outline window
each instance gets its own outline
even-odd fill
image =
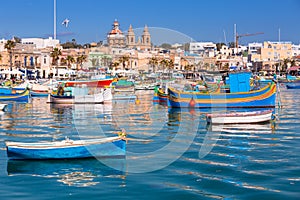
[[[44,64],[48,63],[47,62],[47,60],[45,56],[44,58]]]

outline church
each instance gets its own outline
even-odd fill
[[[116,19],[113,24],[113,28],[112,29],[107,35],[107,42],[110,47],[127,48],[141,50],[150,51],[151,49],[151,36],[148,29],[147,25],[145,25],[142,35],[137,40],[131,24],[129,28],[126,37],[120,29],[119,24],[119,23]]]

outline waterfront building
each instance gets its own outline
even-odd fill
[[[50,47],[54,48],[58,46],[59,46],[59,40],[55,39],[54,39],[51,37],[47,38],[49,39],[37,38],[22,38],[21,41],[22,44],[31,44],[35,45],[36,48],[39,49]]]
[[[216,44],[215,44],[212,42],[191,42],[189,48],[190,53],[194,54],[198,54],[209,57],[214,57],[216,54]]]
[[[263,43],[263,47],[261,49],[261,56],[262,66],[262,70],[267,72],[274,73],[275,71],[282,70],[280,69],[276,69],[277,66],[278,68],[279,63],[285,59],[291,59],[293,55],[292,54],[292,43],[290,42],[270,42],[268,41]]]
[[[125,47],[125,36],[122,31],[121,31],[119,26],[120,26],[118,21],[116,19],[113,24],[113,28],[112,29],[107,35],[107,42],[110,47],[121,47],[121,48]]]

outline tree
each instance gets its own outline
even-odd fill
[[[168,65],[168,60],[166,59],[164,59],[160,61],[160,65],[162,66],[163,72],[164,72]]]
[[[60,49],[56,48],[54,48],[50,55],[52,58],[52,64],[55,65],[56,65],[56,75],[58,75],[58,64],[59,56],[63,55],[62,54]]]
[[[75,62],[75,58],[72,56],[68,55],[66,59],[68,64],[68,68],[70,69],[71,68],[71,64]]]
[[[172,47],[170,44],[164,43],[159,46],[162,48],[167,49],[171,49]]]
[[[222,47],[223,46],[227,45],[224,43],[218,43],[216,44],[217,50],[217,51],[221,51],[220,50]]]
[[[78,56],[76,61],[78,62],[76,63],[80,65],[80,70],[82,67],[83,62],[86,62],[87,56],[85,55],[80,55],[79,58]]]
[[[13,39],[15,42],[16,43],[21,43],[21,39],[18,37],[14,36]]]
[[[12,40],[8,40],[5,45],[4,48],[6,48],[8,50],[9,54],[10,67],[10,71],[12,71],[12,62],[13,50],[16,45],[16,43]]]
[[[115,61],[111,63],[112,68],[115,68],[119,66],[119,62],[117,61]]]
[[[151,58],[148,63],[152,68],[153,72],[155,72],[156,66],[157,64],[158,66],[158,59],[155,57],[151,57]]]
[[[126,62],[130,61],[129,60],[129,56],[123,55],[125,56],[123,56],[119,58],[119,62],[122,63],[123,69],[125,68],[126,64]]]

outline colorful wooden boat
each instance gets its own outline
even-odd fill
[[[48,101],[48,103],[61,104],[97,104],[104,103],[103,94],[104,93],[96,93],[98,94],[94,94],[88,95],[90,94],[84,95],[78,95],[74,96],[60,95],[49,94]]]
[[[7,155],[9,159],[69,159],[78,158],[101,157],[108,157],[125,156],[126,144],[125,137],[116,136],[114,137],[110,137],[98,139],[78,140],[73,140],[67,139],[62,141],[50,142],[25,143],[21,142],[6,142]]]
[[[21,93],[26,89],[24,88],[22,89],[18,89],[10,87],[2,86],[4,87],[0,87],[0,95],[6,94],[10,94]]]
[[[300,89],[300,84],[286,84],[287,89]]]
[[[88,87],[95,87],[102,88],[110,86],[113,80],[112,78],[107,78],[109,79],[105,79],[89,80],[81,80],[69,81],[71,80],[65,81],[59,81],[59,83],[64,83],[65,85],[65,87],[71,87],[80,86],[84,85]]]
[[[97,104],[104,103],[104,89],[85,87],[71,87],[65,88],[59,87],[56,93],[49,94],[48,99],[48,103],[63,104]]]
[[[43,97],[44,95],[44,97],[48,96],[49,92],[48,91],[40,90],[31,90],[30,93],[32,97]]]
[[[272,118],[272,110],[266,110],[262,111],[255,111],[235,112],[215,113],[206,114],[206,117],[207,123],[218,124],[240,124],[259,123],[266,122],[271,120]]]
[[[154,95],[153,98],[153,102],[163,103],[167,103],[168,99],[168,94],[167,94],[160,89],[155,89]]]
[[[192,92],[194,91],[188,92],[180,91],[174,88],[169,87],[168,90],[169,97],[168,100],[168,106],[173,107],[196,107],[200,108],[209,107],[226,107],[230,108],[245,107],[251,108],[252,107],[275,107],[276,93],[276,83],[266,85],[263,89],[253,91],[245,92],[222,93],[216,92],[218,93],[212,93]]]
[[[0,101],[26,101],[26,103],[29,99],[30,95],[30,91],[27,89],[25,89],[25,90],[19,93],[4,94],[0,94]]]

